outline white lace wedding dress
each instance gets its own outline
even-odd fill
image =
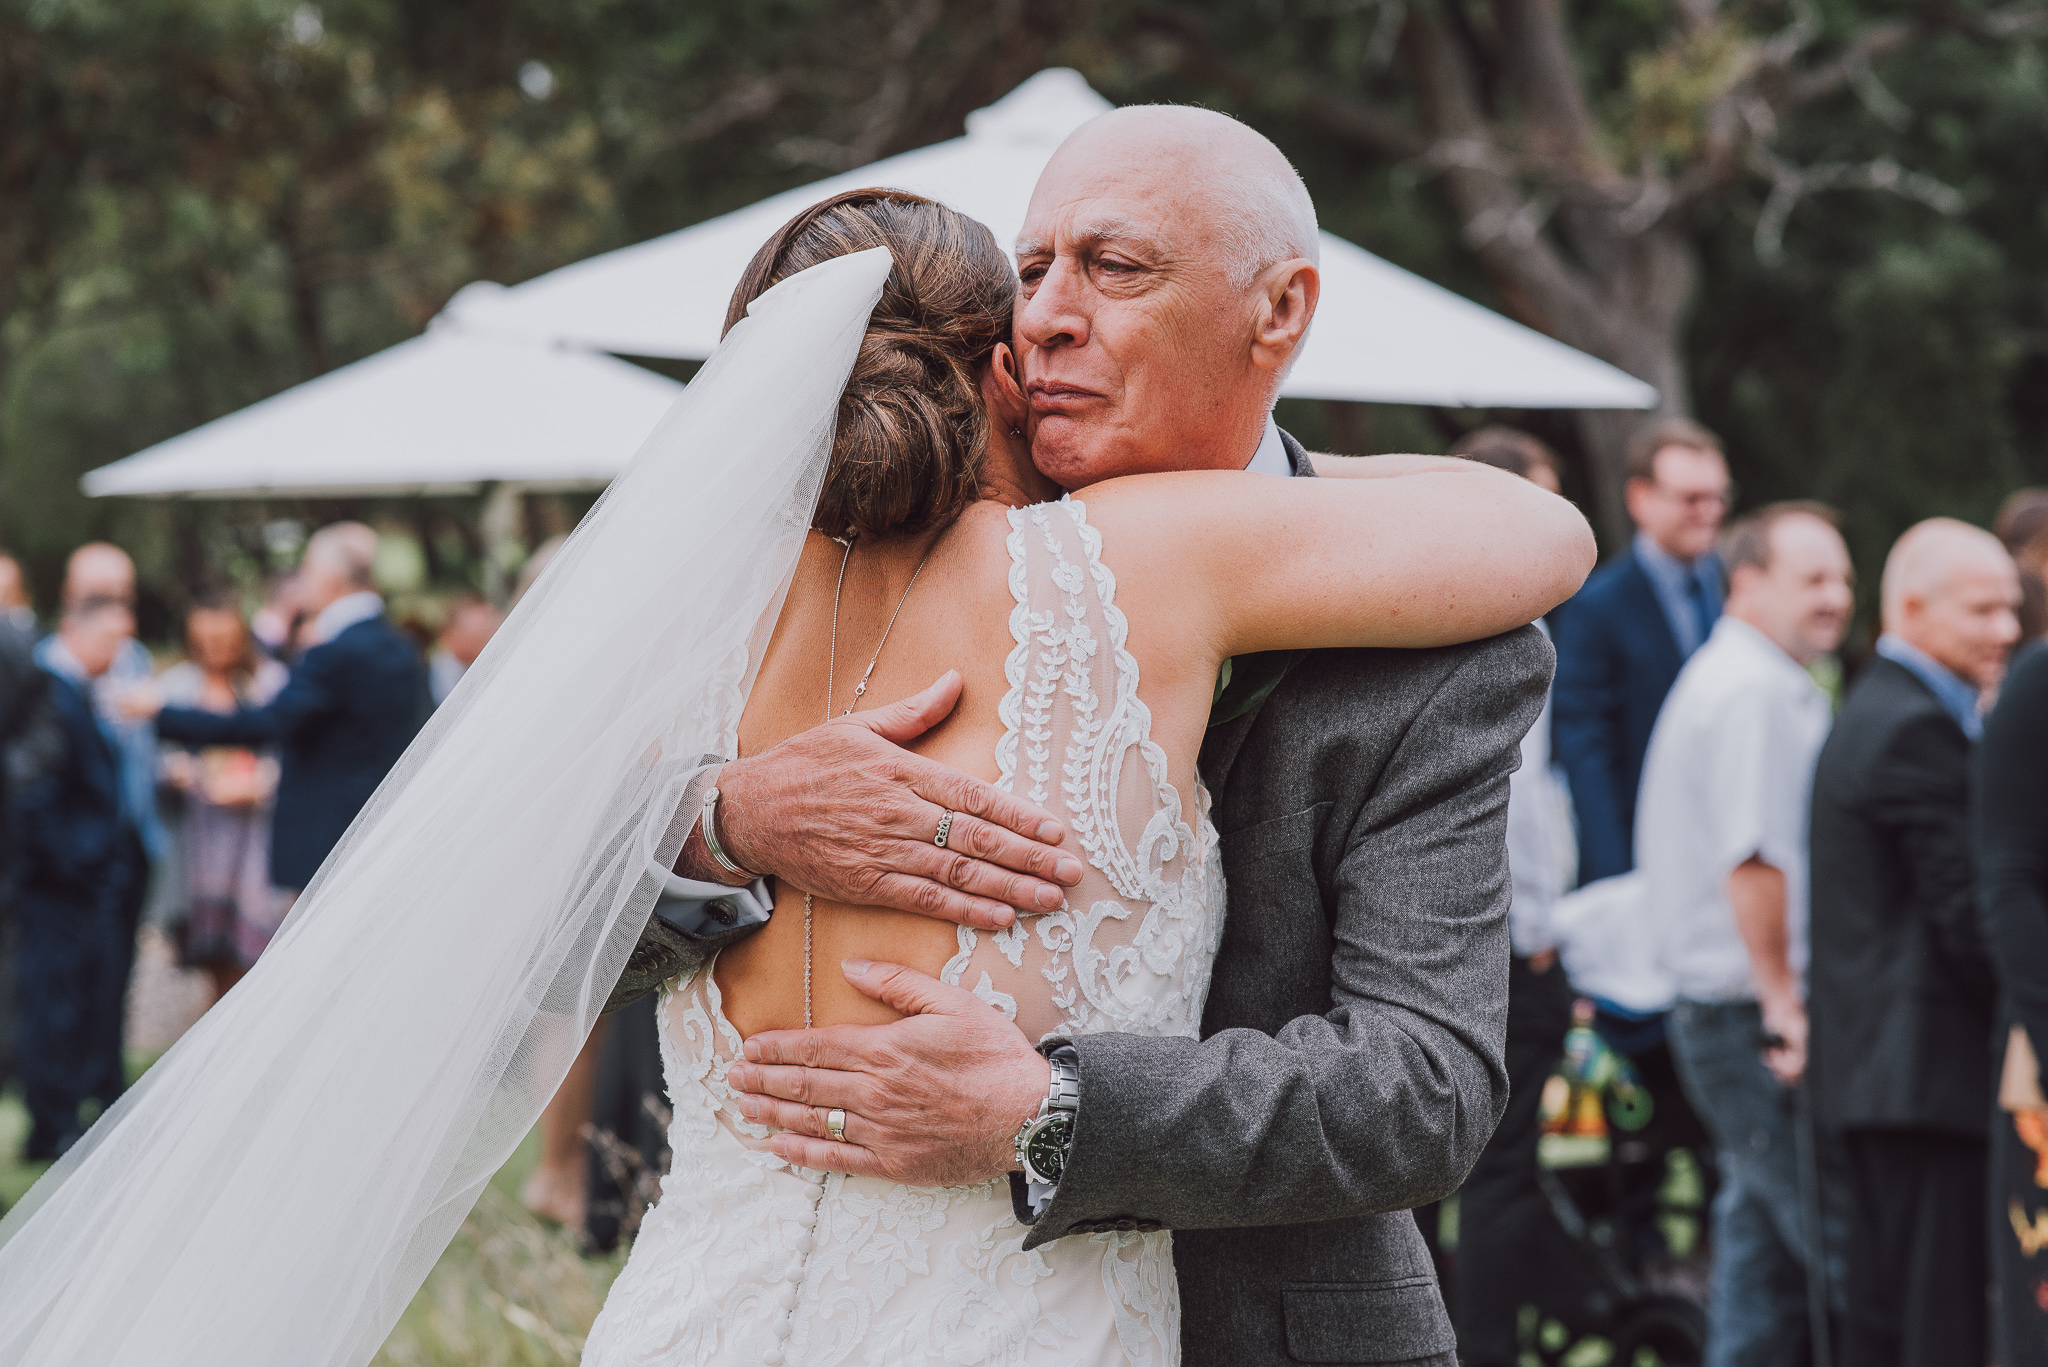
[[[702,1367],[706,1364],[1175,1364],[1179,1359],[1177,1291],[1168,1232],[1072,1235],[1026,1253],[1005,1180],[939,1190],[791,1168],[765,1148],[769,1130],[741,1118],[724,1078],[741,1048],[708,966],[664,997],[662,1046],[672,1107],[672,1169],[584,1350],[584,1367]],[[1105,1031],[1194,1036],[1199,1023],[1225,907],[1215,836],[1204,809],[1190,821],[1151,730],[1114,585],[1081,502],[1070,500],[1011,512],[1010,583],[1015,602],[999,758],[1001,785],[1068,817],[1091,865],[1064,908],[990,936],[960,929],[959,950],[942,974],[1006,1013],[1033,1039]]]

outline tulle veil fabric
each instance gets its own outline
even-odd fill
[[[561,1082],[642,929],[659,887],[650,871],[674,861],[692,813],[678,813],[683,777],[708,754],[731,754],[742,706],[796,563],[826,469],[838,400],[892,259],[877,248],[806,269],[761,296],[541,577],[330,856],[258,966],[135,1086],[0,1224],[0,1367],[359,1367],[369,1361],[480,1193]]]

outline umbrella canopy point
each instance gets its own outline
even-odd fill
[[[581,350],[508,342],[437,323],[429,332],[87,474],[81,484],[87,495],[216,498],[472,494],[496,482],[515,482],[538,491],[598,488],[609,482],[683,389],[674,381],[613,357]]]

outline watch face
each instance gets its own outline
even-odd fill
[[[1026,1156],[1030,1168],[1048,1183],[1056,1183],[1061,1179],[1068,1146],[1072,1134],[1073,1118],[1070,1112],[1054,1112],[1030,1135],[1026,1145]]]

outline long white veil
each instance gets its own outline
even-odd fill
[[[838,400],[892,259],[878,248],[817,265],[763,293],[577,531],[332,853],[256,969],[192,1029],[0,1223],[0,1367],[359,1367],[371,1358],[482,1190],[559,1086],[645,923],[659,886],[648,870],[672,863],[693,813],[677,813],[683,776],[707,753],[731,754],[742,706],[795,565],[826,469]]]

